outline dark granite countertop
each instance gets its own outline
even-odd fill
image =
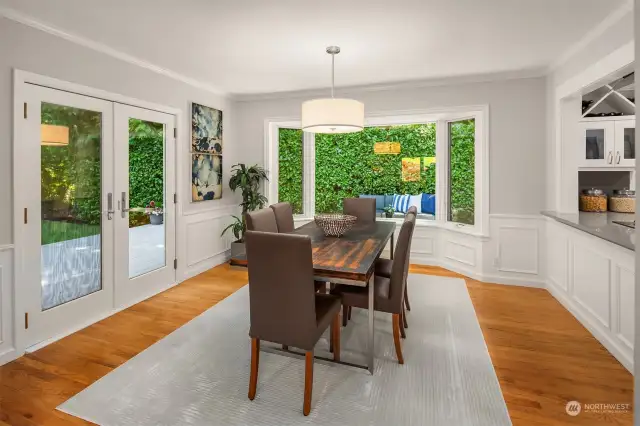
[[[574,214],[543,211],[542,215],[555,220],[559,222],[603,239],[630,250],[635,250],[635,229],[613,223],[612,221],[635,221],[635,214],[610,212],[606,213],[595,213],[581,212]]]

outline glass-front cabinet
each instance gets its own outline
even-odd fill
[[[607,168],[622,167],[635,167],[635,120],[606,120],[580,122],[579,167]]]

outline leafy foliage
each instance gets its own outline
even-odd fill
[[[263,208],[268,201],[266,197],[259,192],[260,186],[263,181],[268,180],[267,173],[262,167],[255,165],[248,167],[244,164],[240,163],[232,166],[232,175],[229,181],[229,187],[233,193],[239,188],[242,193],[242,202],[240,205],[242,209],[241,219],[234,216],[235,221],[224,229],[221,234],[222,235],[231,229],[235,237],[241,240],[246,229],[245,219],[246,213],[252,211]]]
[[[342,200],[346,197],[354,197],[363,194],[403,194],[436,193],[436,165],[432,164],[425,168],[421,160],[420,181],[410,182],[402,181],[402,158],[436,157],[436,123],[384,127],[367,127],[362,132],[332,135],[315,134],[316,165],[315,180],[315,206],[318,213],[338,212],[342,210]],[[473,120],[451,123],[451,206],[453,218],[464,223],[473,223],[474,190],[474,140],[475,124]],[[302,134],[300,130],[280,129],[279,142],[279,201],[289,201],[297,212],[302,212],[302,162]],[[397,155],[382,155],[374,153],[374,143],[387,141],[400,142],[401,153]]]
[[[278,177],[279,193],[278,197],[280,202],[290,202],[294,214],[303,214],[303,186],[302,182],[303,170],[303,134],[302,130],[296,129],[280,129],[279,138],[279,173]]]

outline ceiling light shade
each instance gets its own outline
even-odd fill
[[[304,131],[315,133],[345,133],[361,131],[364,126],[364,104],[358,101],[350,99],[332,98],[326,98],[307,101],[302,104],[302,115],[301,124]]]
[[[329,133],[327,134],[358,132],[364,128],[364,104],[356,100],[339,98],[334,98],[334,75],[335,55],[340,52],[340,48],[336,46],[328,46],[326,52],[332,55],[332,75],[331,98],[317,99],[303,102],[302,106],[301,121],[301,126],[303,131],[315,133]]]

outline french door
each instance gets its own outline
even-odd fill
[[[21,207],[20,246],[21,308],[25,309],[25,327],[22,341],[26,347],[63,335],[89,324],[121,307],[127,306],[166,288],[175,282],[175,206],[173,196],[175,189],[175,149],[174,138],[175,116],[63,91],[30,84],[24,84],[25,119],[19,130],[19,143],[16,147],[16,175],[20,184],[15,203]]]

